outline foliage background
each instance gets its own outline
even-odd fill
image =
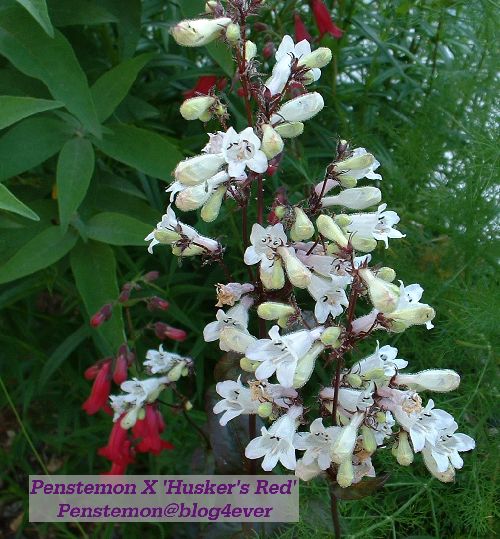
[[[198,152],[206,139],[200,124],[184,122],[177,111],[183,94],[203,74],[233,75],[232,59],[222,46],[190,50],[178,48],[167,33],[173,21],[201,12],[203,2],[154,0],[0,0],[0,226],[0,373],[2,377],[0,435],[2,537],[80,537],[82,531],[73,526],[44,526],[27,523],[27,474],[41,472],[40,459],[56,473],[98,473],[108,465],[94,453],[105,442],[110,426],[107,416],[87,417],[80,407],[90,388],[81,375],[86,367],[115,348],[123,341],[123,319],[119,311],[99,332],[89,330],[88,317],[117,293],[118,286],[148,270],[161,269],[158,286],[172,304],[164,319],[190,331],[190,338],[178,348],[196,359],[197,377],[189,391],[196,409],[190,415],[201,426],[205,420],[203,388],[212,381],[219,350],[202,342],[201,329],[214,316],[214,284],[223,278],[217,268],[187,263],[179,270],[177,260],[160,248],[152,258],[145,251],[143,239],[159,219],[166,204],[165,186],[178,159]],[[347,537],[490,537],[494,535],[497,420],[494,415],[498,290],[495,249],[498,154],[498,4],[494,0],[458,1],[448,0],[338,1],[333,11],[337,24],[347,32],[340,42],[325,37],[322,44],[332,48],[336,60],[318,83],[328,107],[306,127],[306,134],[290,146],[281,173],[267,182],[268,193],[283,183],[297,199],[318,178],[333,155],[337,137],[347,138],[375,153],[382,164],[384,200],[399,213],[406,238],[377,254],[407,283],[420,282],[426,290],[425,300],[437,309],[436,329],[431,332],[418,328],[399,336],[380,335],[383,344],[395,344],[416,370],[432,366],[454,368],[462,374],[462,386],[453,394],[436,396],[435,402],[455,415],[463,431],[475,437],[478,449],[465,455],[465,465],[452,486],[431,479],[419,459],[409,470],[396,467],[390,455],[377,460],[376,469],[392,473],[383,491],[357,502],[341,502],[343,522]],[[183,473],[200,465],[191,455],[201,442],[184,420],[165,409],[168,437],[179,449],[136,464],[134,472]],[[276,531],[276,537],[331,537],[326,485],[315,482],[301,487],[302,522]],[[164,537],[218,536],[229,533],[214,526],[132,525],[85,526],[91,537],[138,537],[146,533]],[[306,1],[268,1],[262,16],[270,31],[253,35],[260,46],[293,30],[293,11],[298,8],[312,31],[313,25]],[[196,223],[202,231],[221,238],[232,264],[238,261],[239,216],[229,206],[213,226]],[[242,104],[229,83],[225,90],[231,111],[243,127]],[[158,343],[147,333],[138,343],[139,353]],[[147,313],[138,312],[139,325]]]

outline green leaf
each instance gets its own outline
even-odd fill
[[[83,126],[97,137],[101,136],[101,130],[86,77],[80,65],[70,44],[62,34],[56,30],[53,38],[48,37],[28,14],[21,8],[14,7],[0,11],[0,53],[7,57],[20,71],[32,77],[42,80],[47,86],[55,99],[64,103],[68,110],[78,117]]]
[[[117,26],[119,35],[121,59],[132,57],[135,53],[140,36],[141,30],[141,21],[142,7],[141,0],[100,0],[100,3],[112,14],[118,19]]]
[[[146,224],[139,220],[124,214],[111,212],[103,212],[92,217],[86,225],[85,231],[89,238],[113,245],[127,245],[146,246],[144,239],[152,230],[152,224]]]
[[[167,139],[154,132],[130,125],[116,125],[111,127],[113,131],[112,135],[106,134],[102,140],[96,140],[95,145],[102,151],[114,159],[137,169],[151,176],[167,181],[171,181],[171,172],[183,157],[177,148]]]
[[[48,13],[47,6],[45,0],[15,0],[26,9],[38,23],[51,38],[55,37],[54,36],[54,30],[51,23]]]
[[[49,266],[56,262],[68,253],[73,247],[77,240],[77,234],[71,229],[63,235],[60,227],[52,226],[41,232],[24,245],[8,260],[4,264],[0,266],[0,284],[12,281],[33,273]]]
[[[86,309],[89,318],[94,314],[105,304],[115,300],[119,294],[116,272],[116,262],[113,249],[102,243],[91,241],[87,243],[81,243],[71,252],[71,265],[77,287]],[[98,334],[104,339],[106,348],[103,353],[113,353],[125,340],[122,312],[119,307],[115,307],[111,318],[97,329]]]
[[[4,134],[0,139],[0,181],[31,169],[43,162],[58,152],[69,137],[67,126],[58,120],[50,118],[34,117],[20,122]]]
[[[0,184],[0,209],[15,213],[32,220],[39,221],[39,216],[32,210],[15,197],[4,185]]]
[[[153,53],[147,53],[125,61],[102,75],[92,86],[91,90],[99,120],[103,122],[113,113],[116,108],[127,95],[140,70],[147,64],[154,55]]]
[[[60,153],[57,165],[57,194],[61,227],[66,229],[73,215],[86,195],[94,170],[95,160],[94,151],[91,143],[86,139],[78,137],[66,142]]]
[[[46,383],[54,373],[71,354],[85,339],[89,337],[91,330],[89,326],[86,325],[79,328],[65,339],[56,349],[51,355],[43,367],[38,380],[39,388],[45,385]]]
[[[62,107],[63,103],[56,101],[54,101],[29,97],[9,96],[0,96],[0,129],[3,129],[22,119],[37,113]]]
[[[98,25],[113,22],[117,22],[117,18],[102,7],[88,0],[48,0],[49,14],[55,26],[61,27],[75,25]]]
[[[233,58],[231,51],[228,46],[219,41],[214,41],[216,42],[211,43],[206,46],[207,51],[213,59],[222,69],[231,79],[234,75],[235,70],[235,66]]]

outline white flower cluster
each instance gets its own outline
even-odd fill
[[[388,249],[390,240],[405,238],[397,228],[400,217],[383,203],[380,189],[374,186],[357,186],[361,179],[380,181],[379,162],[364,148],[351,149],[347,141],[341,141],[322,181],[312,188],[310,199],[292,204],[285,200],[274,207],[274,225],[253,224],[244,257],[245,265],[258,267],[255,282],[219,284],[216,320],[204,327],[205,342],[218,341],[221,350],[239,353],[244,377],[217,383],[216,390],[222,398],[213,408],[223,426],[239,415],[257,415],[270,422],[246,447],[245,456],[250,459],[263,458],[262,469],[270,471],[279,463],[306,481],[328,470],[342,488],[376,474],[370,459],[377,448],[390,447],[400,465],[409,465],[420,451],[430,472],[442,481],[451,481],[463,463],[459,453],[474,448],[473,438],[457,432],[457,424],[449,413],[434,408],[432,399],[424,406],[418,391],[446,392],[457,388],[461,377],[454,371],[433,369],[413,374],[402,374],[408,362],[397,358],[398,350],[390,346],[377,347],[373,354],[347,368],[344,356],[376,330],[397,333],[419,324],[431,329],[435,310],[421,301],[423,290],[419,284],[394,284],[396,273],[391,267],[370,266],[373,252],[381,242]],[[199,46],[220,38],[234,48],[248,106],[250,93],[259,109],[254,124],[239,132],[226,126],[227,110],[214,95],[192,97],[181,106],[183,118],[205,120],[215,115],[224,116],[223,130],[212,134],[202,153],[179,163],[174,172],[175,181],[170,185],[171,203],[182,211],[201,209],[201,218],[208,222],[216,220],[224,199],[232,199],[242,207],[251,199],[248,194],[279,161],[287,139],[301,135],[305,123],[325,107],[320,93],[307,91],[307,86],[318,80],[332,56],[327,47],[312,51],[307,40],[296,44],[290,36],[284,37],[277,51],[271,73],[264,82],[260,74],[263,63],[256,64],[257,46],[241,34],[239,26],[218,3],[213,18],[183,21],[172,29],[173,38],[183,46]],[[175,255],[184,256],[222,252],[219,244],[178,221],[170,205],[166,215],[146,240],[151,241],[150,250],[157,243],[170,244]],[[319,411],[313,420],[308,419],[315,405],[306,407],[299,391],[310,379],[319,360],[327,367],[334,366],[331,386],[318,390]],[[252,313],[273,326],[258,338],[249,330]],[[310,295],[310,310],[300,308],[296,296],[298,289]],[[301,87],[301,95],[290,99],[290,86]],[[368,312],[357,313],[362,303],[369,306]],[[309,422],[309,431],[297,430]]]

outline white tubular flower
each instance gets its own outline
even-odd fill
[[[198,96],[185,100],[180,107],[180,112],[183,118],[189,121],[203,119],[204,121],[207,115],[210,117],[209,111],[216,101],[215,97],[204,95],[202,96]]]
[[[231,420],[241,415],[256,414],[260,403],[252,399],[252,395],[250,389],[244,386],[241,382],[241,376],[239,376],[237,381],[227,380],[216,384],[216,391],[223,399],[215,404],[213,411],[216,414],[224,412],[222,416],[219,420],[220,425],[225,426]]]
[[[250,236],[251,245],[246,250],[244,256],[244,260],[247,265],[252,265],[260,263],[262,270],[267,273],[272,272],[273,263],[276,256],[276,249],[287,244],[287,238],[281,223],[265,228],[258,224],[254,224]]]
[[[375,308],[371,312],[366,315],[356,318],[352,323],[352,332],[356,335],[370,331],[372,329],[380,329],[380,325],[376,321],[377,317],[379,313]]]
[[[294,437],[296,429],[296,417],[292,406],[289,412],[282,416],[274,422],[268,430],[264,427],[262,427],[260,436],[250,441],[245,450],[245,456],[250,459],[255,459],[263,457],[262,468],[266,471],[271,471],[277,465],[278,461],[286,468],[290,470],[294,470],[296,466],[295,450],[293,444]]]
[[[252,127],[248,127],[238,134],[231,126],[224,135],[222,143],[222,155],[226,163],[228,163],[228,172],[231,177],[246,179],[245,169],[248,168],[257,173],[264,173],[268,167],[268,161],[266,155],[261,149],[261,141],[254,132]]]
[[[343,206],[350,209],[358,210],[362,210],[381,202],[381,191],[375,187],[367,186],[369,187],[361,187],[342,190],[338,195],[321,198],[321,207],[339,206]]]
[[[214,193],[218,191],[219,187],[230,179],[226,171],[222,171],[198,185],[187,187],[183,186],[180,182],[175,182],[166,191],[176,192],[175,205],[182,211],[192,211],[198,209],[207,203]],[[226,192],[223,189],[222,195]]]
[[[383,313],[389,313],[395,310],[399,302],[401,291],[397,286],[387,282],[375,276],[372,271],[367,268],[362,268],[358,270],[359,275],[365,284],[366,285],[369,297],[375,309]]]
[[[347,276],[336,276],[332,275],[327,279],[312,275],[308,290],[311,295],[316,301],[315,309],[314,313],[319,323],[324,323],[330,314],[334,318],[343,313],[343,306],[347,307],[349,303],[344,289],[350,284],[351,278]]]
[[[284,143],[282,138],[276,130],[269,124],[264,124],[262,127],[263,134],[262,143],[262,149],[268,159],[271,159],[282,153],[284,147]]]
[[[358,375],[362,378],[370,375],[380,370],[384,377],[391,378],[400,370],[404,369],[408,364],[407,360],[397,358],[398,353],[398,349],[389,345],[386,345],[380,348],[377,340],[377,347],[374,353],[359,361],[350,368],[349,372]]]
[[[225,285],[220,283],[216,285],[217,293],[217,297],[218,301],[216,305],[217,307],[221,307],[224,305],[234,306],[236,302],[240,300],[243,295],[251,292],[254,290],[254,286],[249,283],[239,284],[241,283],[229,283]]]
[[[285,387],[279,384],[272,384],[266,380],[258,381],[248,383],[251,387],[254,400],[263,401],[267,402],[272,401],[272,404],[281,408],[288,409],[290,408],[294,401],[298,396],[298,392],[293,388]]]
[[[342,409],[350,414],[354,413],[357,411],[365,411],[374,404],[373,395],[374,389],[374,385],[370,384],[368,388],[360,390],[344,387],[339,388],[339,393],[338,402]],[[334,391],[334,387],[325,387],[320,391],[319,395],[325,407],[331,412],[333,411]]]
[[[180,377],[187,369],[193,363],[191,358],[183,357],[175,353],[164,351],[162,345],[160,345],[159,350],[148,350],[144,364],[152,374],[165,374],[170,382],[177,381]]]
[[[429,369],[413,374],[399,374],[394,378],[393,383],[397,385],[403,385],[417,391],[428,390],[436,392],[448,392],[456,389],[460,383],[460,375],[455,371],[447,369]]]
[[[226,314],[222,309],[217,310],[216,318],[217,320],[206,325],[203,332],[205,342],[211,342],[219,340],[220,350],[229,351],[234,349],[234,341],[238,335],[247,335],[251,337],[250,341],[255,340],[249,334],[247,329],[249,317],[248,310],[253,301],[251,298],[245,297],[239,304],[229,309]]]
[[[334,169],[337,174],[341,176],[341,180],[347,178],[357,180],[364,178],[375,180],[380,180],[382,179],[381,175],[374,172],[380,165],[373,155],[367,152],[365,148],[357,148],[352,151],[352,156],[345,160],[335,164]]]
[[[305,452],[301,460],[304,466],[309,466],[316,463],[320,470],[325,470],[329,468],[331,463],[330,452],[331,446],[338,437],[342,429],[341,427],[333,426],[325,428],[321,418],[316,418],[310,425],[310,432],[296,432],[294,439],[294,447],[298,450]]]
[[[391,238],[397,239],[405,237],[399,230],[393,228],[393,226],[399,223],[400,219],[396,212],[392,211],[385,211],[388,204],[381,204],[376,213],[354,214],[349,215],[350,223],[345,227],[348,233],[353,235],[353,245],[355,240],[382,240],[385,244],[388,249],[388,239]]]
[[[302,289],[307,287],[310,284],[312,276],[310,271],[306,267],[298,258],[293,247],[288,247],[282,246],[277,248],[277,253],[283,261],[287,275],[292,285]]]
[[[314,461],[307,465],[303,462],[303,458],[296,461],[295,475],[303,481],[309,481],[323,473],[323,471],[319,466],[316,461]]]
[[[314,340],[314,333],[307,330],[302,330],[283,336],[279,334],[279,326],[275,325],[270,329],[269,333],[270,339],[261,339],[250,345],[246,351],[246,355],[250,360],[260,362],[259,366],[254,373],[258,380],[267,379],[275,373],[280,384],[286,387],[292,387],[298,361],[308,352],[312,345]]]
[[[463,466],[463,460],[458,452],[468,451],[475,448],[475,443],[474,439],[467,435],[462,433],[455,433],[459,426],[454,421],[449,427],[440,431],[439,436],[435,444],[426,443],[422,451],[424,462],[431,473],[441,481],[446,482],[453,480],[455,469],[461,469]]]
[[[341,432],[336,439],[330,449],[330,456],[332,461],[338,464],[342,464],[345,460],[351,460],[356,442],[358,431],[364,419],[364,413],[357,412],[352,417],[349,424],[341,428]]]
[[[414,284],[406,286],[400,281],[400,293],[399,300],[395,309],[386,317],[393,321],[392,331],[401,331],[413,325],[425,324],[428,330],[434,328],[432,321],[435,315],[434,309],[427,304],[419,303],[423,293],[423,288],[418,284]]]
[[[130,407],[130,403],[129,403],[124,395],[110,395],[109,399],[111,408],[112,408],[114,413],[113,418],[113,422],[116,422],[124,413],[128,411]]]
[[[185,186],[191,186],[198,185],[215,176],[225,162],[224,156],[212,153],[207,153],[193,157],[192,157],[180,162],[177,166],[174,172],[174,176],[176,180]]]
[[[212,19],[207,19],[185,20],[180,22],[171,29],[171,33],[177,43],[182,46],[191,47],[203,46],[213,41],[219,37],[227,26],[231,23],[231,19],[226,17]]]
[[[272,115],[271,122],[274,125],[283,122],[303,122],[309,120],[321,111],[324,107],[324,101],[321,95],[316,92],[304,94],[287,102],[279,109],[277,113]]]

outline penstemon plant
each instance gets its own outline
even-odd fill
[[[203,329],[206,342],[218,341],[221,350],[240,355],[241,377],[217,383],[216,390],[222,399],[213,408],[223,426],[239,415],[249,415],[249,439],[245,452],[254,473],[256,459],[261,459],[262,470],[272,471],[279,463],[306,482],[322,474],[332,485],[332,514],[336,535],[340,535],[336,492],[362,482],[377,481],[371,459],[376,450],[390,448],[399,465],[409,466],[420,451],[430,473],[442,482],[450,482],[463,463],[459,453],[474,448],[473,438],[457,432],[458,426],[451,414],[435,408],[432,399],[422,402],[421,391],[447,392],[456,389],[461,379],[453,370],[434,369],[406,374],[407,363],[393,346],[376,344],[373,353],[357,362],[348,361],[348,355],[375,332],[400,333],[417,324],[433,328],[434,309],[421,301],[423,290],[419,284],[394,284],[396,272],[373,261],[371,254],[381,241],[387,249],[389,241],[405,237],[396,227],[400,217],[381,203],[381,191],[375,186],[357,186],[362,179],[380,181],[379,163],[370,152],[341,140],[321,182],[311,188],[309,198],[290,203],[283,188],[272,194],[265,191],[264,180],[279,169],[287,141],[303,134],[305,122],[321,112],[325,104],[320,93],[307,90],[321,77],[321,70],[333,59],[330,48],[320,47],[313,51],[307,38],[297,43],[286,34],[275,54],[275,63],[269,76],[262,76],[256,44],[250,40],[249,16],[256,15],[264,0],[207,1],[205,17],[179,22],[171,32],[178,44],[191,48],[220,40],[232,49],[245,106],[248,126],[239,132],[230,125],[230,114],[215,86],[203,94],[196,94],[184,101],[179,112],[187,120],[220,120],[221,130],[211,134],[201,154],[179,162],[168,190],[172,201],[161,221],[147,238],[150,253],[157,244],[170,245],[174,255],[183,258],[200,256],[204,264],[215,262],[223,266],[230,282],[217,284],[217,318]],[[204,222],[215,222],[224,201],[241,209],[244,260],[248,273],[248,283],[232,282],[231,271],[224,261],[224,248],[217,240],[204,236],[177,218],[174,207],[183,212],[199,210]],[[313,399],[303,391],[319,361],[331,374],[330,386],[314,388],[316,395]],[[324,4],[313,1],[314,15],[333,36],[332,22],[325,19]],[[257,221],[250,229],[247,211],[256,198]],[[125,396],[113,399],[117,417],[122,417]],[[251,315],[257,318],[258,335],[252,335],[248,328]],[[264,223],[264,210],[272,204],[267,227]],[[256,433],[257,415],[267,423]],[[156,359],[149,359],[157,372],[162,372]],[[295,28],[305,32],[297,15]]]

